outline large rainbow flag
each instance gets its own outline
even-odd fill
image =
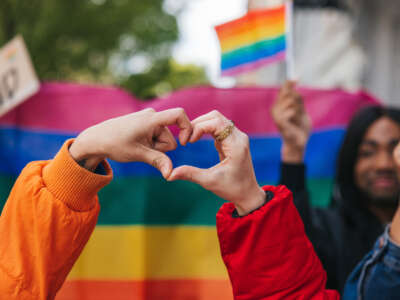
[[[195,184],[184,182],[167,183],[154,168],[140,163],[123,164],[111,162],[115,175],[114,181],[100,192],[101,210],[97,226],[88,244],[56,299],[61,300],[157,300],[161,299],[232,300],[230,284],[220,256],[215,227],[215,214],[223,201]],[[256,174],[260,184],[276,183],[279,177],[280,139],[269,115],[270,108],[278,88],[244,88],[222,89],[202,87],[179,91],[166,98],[143,103],[118,88],[57,83],[45,83],[39,93],[0,119],[0,207],[4,204],[13,182],[26,163],[33,160],[49,159],[57,152],[64,140],[73,136],[85,128],[103,120],[149,107],[159,110],[175,107],[183,107],[191,119],[214,109],[219,110],[250,136],[250,141]],[[309,185],[313,204],[327,206],[334,173],[335,158],[344,133],[344,128],[355,111],[365,105],[376,101],[365,93],[348,93],[338,90],[323,90],[301,89],[307,110],[311,116],[314,130],[307,148],[306,158]],[[197,142],[169,153],[175,165],[187,163],[202,167],[208,167],[216,163],[218,158],[211,139],[206,137]]]
[[[286,24],[287,6],[283,5],[276,8],[272,8],[251,11],[241,18],[219,25],[215,27],[220,42],[221,50],[221,70],[223,75],[234,75],[241,72],[248,71],[273,62],[285,59],[286,41]]]

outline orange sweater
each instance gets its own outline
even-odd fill
[[[95,174],[81,167],[73,160],[68,151],[69,146],[73,140],[68,140],[52,161],[43,161],[30,163],[24,169],[17,180],[11,192],[0,218],[0,299],[37,300],[44,300],[53,299],[57,293],[88,240],[96,224],[100,207],[98,201],[97,192],[112,180],[112,172],[107,162],[103,163],[107,173],[106,176]]]

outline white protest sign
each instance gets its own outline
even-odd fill
[[[4,114],[34,94],[39,90],[40,84],[35,72],[26,47],[22,37],[21,36],[17,36],[2,48],[0,50],[0,116]]]

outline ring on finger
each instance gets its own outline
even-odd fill
[[[227,125],[219,134],[214,137],[217,142],[221,142],[229,136],[232,132],[235,126],[233,122],[234,121],[230,121],[231,124]]]

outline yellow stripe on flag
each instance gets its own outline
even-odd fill
[[[186,278],[197,279],[227,279],[227,273],[222,261],[215,227],[200,226],[97,226],[92,236],[69,276],[70,279],[132,280],[155,279],[182,279]]]
[[[234,35],[230,37],[225,38],[220,41],[221,51],[224,53],[255,43],[263,40],[270,39],[280,36],[285,33],[285,23],[281,22],[280,24],[273,25],[275,26],[258,28],[257,30],[251,30],[244,32],[239,35]]]

